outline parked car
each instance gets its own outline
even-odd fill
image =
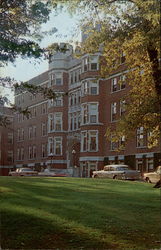
[[[161,181],[161,166],[158,166],[155,172],[144,173],[143,175],[143,179],[147,182],[152,183],[157,183],[160,179]]]
[[[66,173],[61,172],[56,170],[52,170],[46,169],[42,172],[40,172],[39,171],[38,176],[49,177],[68,177],[70,176]]]
[[[107,178],[123,180],[137,180],[141,179],[141,175],[139,171],[133,170],[130,169],[128,165],[120,165],[116,164],[118,165],[108,165],[104,166],[104,169],[99,171],[93,171],[93,173],[92,177],[95,178]]]
[[[9,172],[9,176],[37,176],[38,174],[38,172],[33,170],[29,168],[19,168],[17,169],[15,170],[17,171],[11,171]]]

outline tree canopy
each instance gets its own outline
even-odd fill
[[[110,126],[107,130],[107,135],[108,139],[112,132],[114,140],[118,140],[119,136],[126,135],[127,138],[131,137],[137,128],[143,127],[149,135],[149,146],[152,147],[158,145],[161,128],[161,78],[160,55],[160,0],[126,0],[122,1],[118,0],[105,0],[85,1],[80,0],[79,4],[86,4],[91,11],[83,25],[84,29],[87,29],[88,37],[85,41],[82,47],[82,53],[93,53],[97,50],[101,50],[104,62],[101,71],[102,76],[106,78],[115,72],[120,72],[120,56],[122,52],[126,57],[126,80],[131,88],[128,95],[125,97],[126,101],[126,112],[121,118],[114,132]],[[99,24],[99,30],[97,25],[97,24]]]

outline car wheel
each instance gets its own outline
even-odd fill
[[[149,183],[151,183],[150,179],[147,177],[146,177],[145,181]]]

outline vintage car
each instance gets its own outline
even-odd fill
[[[143,175],[143,179],[147,182],[152,183],[157,183],[160,179],[161,181],[161,166],[158,166],[155,172],[144,173]]]
[[[108,165],[104,166],[104,169],[99,171],[93,171],[93,173],[92,177],[95,178],[107,178],[123,180],[137,180],[141,179],[141,175],[139,171],[133,170],[130,169],[128,165],[120,165],[116,164],[118,165]]]
[[[9,172],[9,176],[37,176],[38,174],[38,172],[33,170],[29,168],[19,168],[17,169],[15,170],[17,171],[11,171]]]
[[[50,169],[46,169],[42,172],[40,172],[39,171],[38,176],[49,177],[69,177],[69,175],[68,174],[61,171],[59,171],[54,169],[48,170]]]

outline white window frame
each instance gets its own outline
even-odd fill
[[[48,131],[49,133],[53,131],[54,129],[54,117],[53,113],[49,113],[51,114],[48,114]]]
[[[46,123],[42,123],[41,126],[41,136],[43,137],[47,135],[47,124]]]
[[[81,152],[98,152],[98,130],[84,130],[86,131],[81,131]],[[96,139],[96,148],[93,150],[91,150],[90,146],[91,144],[91,140],[93,136],[92,133],[95,133],[95,136],[94,136]],[[84,146],[85,144],[85,148]]]
[[[63,115],[62,112],[55,112],[54,115],[54,131],[62,131],[63,123],[63,118],[62,120]],[[58,129],[56,128],[58,124],[59,126],[60,124],[60,129]]]
[[[63,73],[61,72],[51,72],[49,75],[49,87],[53,86],[56,85],[54,86],[59,86],[63,85]],[[61,82],[56,81],[58,80]]]
[[[53,137],[49,137],[48,140],[48,156],[53,155],[54,151],[54,147],[52,146],[54,146],[53,143]]]
[[[112,93],[117,91],[117,78],[115,77],[116,78],[112,78],[111,81],[111,91]]]
[[[120,116],[121,116],[125,113],[126,109],[125,104],[126,106],[126,101],[124,100],[120,100]]]
[[[89,122],[90,124],[94,124],[98,123],[98,103],[96,102],[92,102],[94,103],[88,103],[88,108],[89,118]],[[91,117],[94,116],[96,117],[96,121],[94,122],[92,122]],[[97,108],[94,110],[92,110],[92,106],[95,106]]]
[[[119,77],[119,90],[122,90],[126,88],[126,76],[127,75],[123,74]]]
[[[29,160],[32,159],[33,159],[33,150],[32,146],[29,146],[29,157],[28,155]]]
[[[81,152],[87,152],[88,150],[88,136],[87,131],[81,131]],[[85,144],[85,149],[84,147]]]
[[[118,149],[118,143],[113,141],[112,140],[113,135],[111,135],[110,146],[110,151],[117,151]]]
[[[111,122],[116,121],[117,120],[116,115],[117,117],[117,104],[118,103],[114,102],[112,103],[111,104]],[[115,119],[113,117],[114,115]]]
[[[139,127],[136,132],[136,144],[137,148],[142,148],[146,147],[145,142],[145,135],[144,128],[143,127]]]
[[[54,155],[58,156],[56,155],[62,155],[62,137],[54,137]],[[60,154],[56,154],[57,145],[61,145],[60,146],[59,150],[60,148]]]
[[[91,152],[97,152],[98,150],[98,131],[96,130],[89,130],[88,133],[88,151]],[[96,140],[96,148],[92,150],[90,146],[91,144],[91,140],[94,136]],[[92,133],[95,133],[95,136],[92,135]]]

